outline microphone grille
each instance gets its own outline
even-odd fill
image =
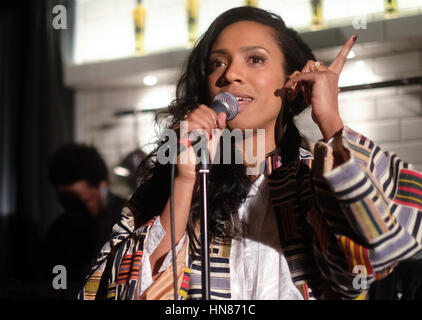
[[[227,113],[227,117],[226,120],[230,120],[234,119],[237,115],[239,111],[239,105],[237,99],[231,94],[227,92],[221,92],[214,97],[213,102],[218,102],[224,105],[227,110],[226,115]]]

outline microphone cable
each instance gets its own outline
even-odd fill
[[[178,290],[177,267],[176,257],[175,230],[175,225],[174,202],[174,187],[175,173],[176,163],[174,160],[171,164],[171,182],[170,201],[170,205],[171,227],[171,233],[172,255],[173,272],[174,292],[174,300],[178,300]],[[177,151],[175,154],[177,160]]]

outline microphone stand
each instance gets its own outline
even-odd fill
[[[201,159],[198,172],[200,175],[200,202],[201,206],[200,227],[201,259],[201,266],[202,270],[201,274],[202,290],[202,296],[203,300],[210,300],[210,275],[209,252],[208,230],[207,193],[207,176],[210,172],[209,165],[210,160],[209,151],[206,145],[201,148]]]

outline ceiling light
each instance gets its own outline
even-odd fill
[[[121,166],[116,166],[113,170],[113,171],[116,175],[124,177],[128,177],[130,175],[130,171],[128,169]]]
[[[152,75],[147,75],[149,76],[145,76],[143,80],[144,84],[148,86],[154,86],[157,82],[158,81],[156,77]]]

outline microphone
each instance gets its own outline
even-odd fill
[[[213,100],[210,107],[214,110],[217,114],[222,112],[226,113],[227,117],[226,120],[228,121],[234,119],[237,115],[239,111],[239,105],[237,99],[231,94],[227,92],[223,92],[216,95]]]
[[[237,115],[239,111],[239,105],[237,99],[231,94],[227,92],[221,92],[214,97],[210,107],[213,110],[218,114],[223,112],[227,115],[226,120],[228,121],[234,119]],[[201,133],[194,130],[189,135],[189,139],[183,139],[179,141],[180,148],[178,152],[183,152],[187,147],[195,145],[199,140],[200,142]]]

